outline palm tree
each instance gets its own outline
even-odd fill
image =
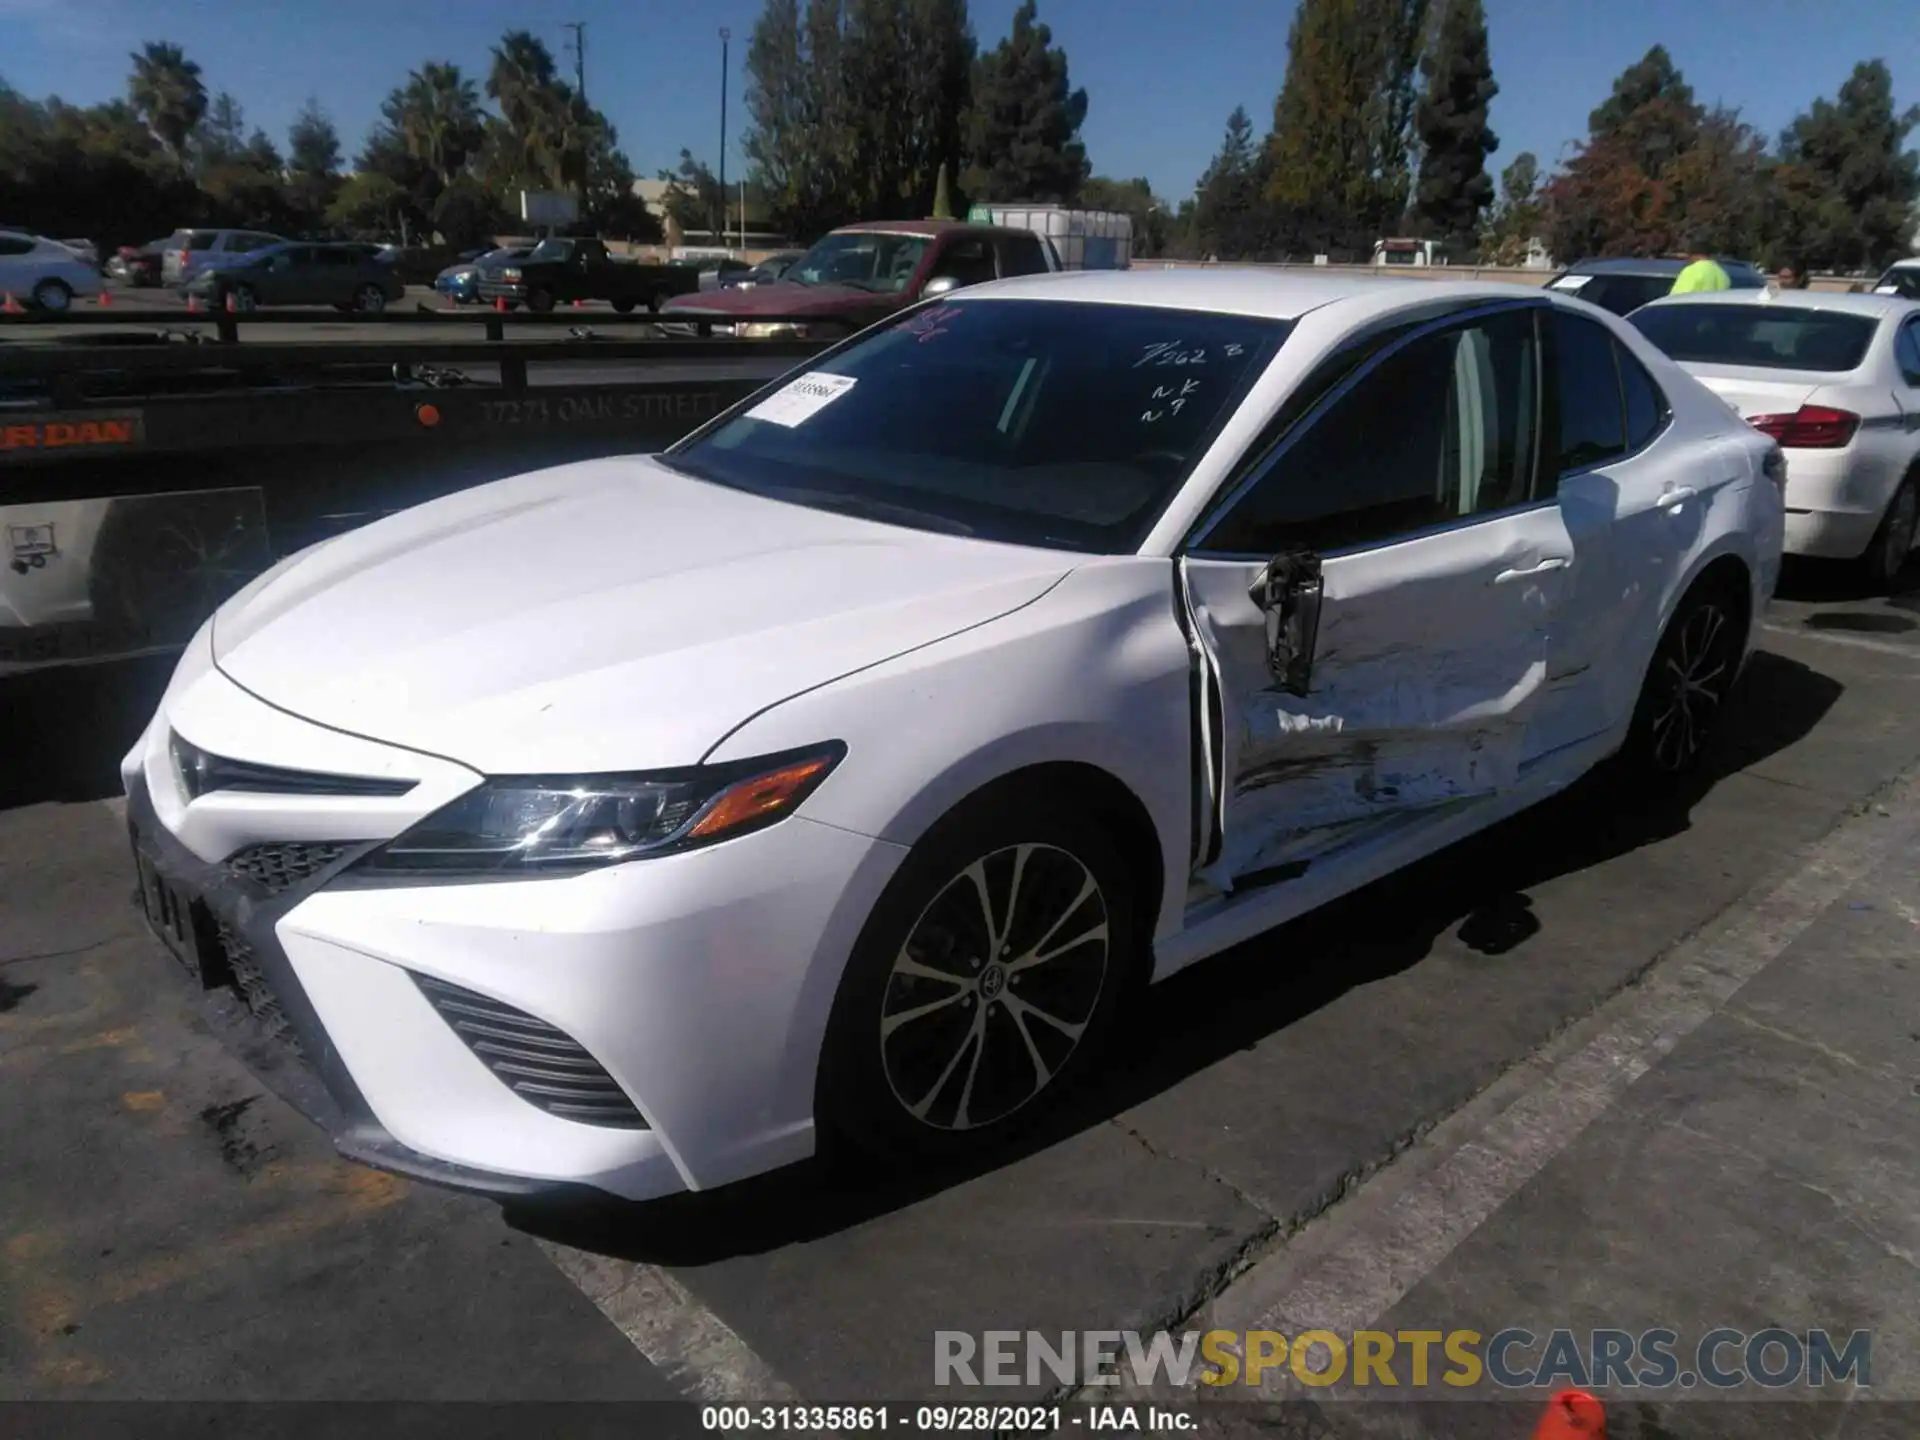
[[[133,68],[128,81],[131,104],[152,133],[184,168],[188,142],[207,112],[208,97],[199,65],[188,60],[180,46],[164,42],[147,42],[141,51],[131,55]]]
[[[492,52],[493,58],[485,93],[499,105],[506,132],[502,146],[508,165],[518,179],[557,190],[567,180],[570,131],[576,128],[572,122],[571,89],[559,80],[553,58],[543,42],[526,30],[508,31]]]
[[[408,152],[434,172],[442,189],[450,185],[480,146],[484,135],[484,120],[474,82],[464,77],[455,64],[429,63],[410,73],[407,83],[396,95],[397,107],[391,119]]]

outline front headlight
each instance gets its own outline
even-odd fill
[[[769,826],[794,811],[816,789],[846,753],[838,742],[806,751],[678,771],[630,775],[495,777],[361,859],[353,872],[388,877],[529,876],[571,873],[716,843]]]
[[[735,333],[739,338],[760,339],[809,339],[809,328],[804,324],[789,322],[757,322],[743,324],[737,327]]]

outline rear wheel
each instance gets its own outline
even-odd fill
[[[233,302],[233,310],[242,313],[253,313],[258,307],[258,298],[256,292],[247,284],[235,284],[229,293]]]
[[[370,283],[361,287],[355,292],[354,307],[362,313],[374,314],[382,312],[386,308],[387,298],[383,288]]]
[[[73,292],[64,281],[50,278],[39,282],[30,294],[35,308],[54,313],[63,313],[70,309],[73,301]]]
[[[1902,482],[1889,503],[1881,523],[1860,562],[1864,578],[1877,592],[1889,589],[1905,564],[1913,547],[1917,526],[1920,522],[1920,489],[1916,489],[1914,478],[1910,476]]]
[[[1637,779],[1674,780],[1696,770],[1720,721],[1728,693],[1736,677],[1745,646],[1745,606],[1732,581],[1709,576],[1687,593],[1663,634],[1645,678],[1622,759]]]
[[[636,309],[637,303],[633,298],[621,298],[611,302],[612,307],[615,312],[622,315],[630,314]]]
[[[992,1148],[1066,1094],[1092,1067],[1111,1032],[1140,957],[1128,867],[1102,829],[1062,805],[1021,810],[996,801],[951,816],[916,845],[868,919],[836,998],[822,1062],[819,1111],[826,1131],[874,1154],[959,1155]]]
[[[650,313],[658,315],[663,304],[663,296],[657,291],[650,294],[647,298],[647,307]]]

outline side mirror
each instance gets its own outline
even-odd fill
[[[1283,551],[1267,563],[1248,594],[1264,614],[1268,663],[1273,678],[1285,692],[1303,697],[1309,694],[1322,598],[1322,578],[1320,558],[1308,549]]]
[[[921,299],[932,298],[950,293],[961,287],[962,283],[959,278],[951,275],[939,275],[930,279],[921,290]]]

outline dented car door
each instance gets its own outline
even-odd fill
[[[1185,605],[1202,675],[1213,831],[1196,876],[1223,891],[1287,877],[1342,845],[1437,811],[1498,794],[1517,783],[1528,724],[1547,675],[1551,629],[1575,555],[1554,498],[1537,499],[1540,351],[1536,304],[1522,302],[1427,326],[1380,350],[1331,390],[1202,522],[1179,565]]]

